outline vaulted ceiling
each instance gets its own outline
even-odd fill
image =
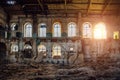
[[[97,14],[101,15],[110,14],[116,15],[120,14],[120,0],[0,0],[0,6],[8,13],[12,15],[15,14],[39,14],[43,15],[54,14],[61,13],[59,14],[76,13],[81,12],[83,14]],[[11,2],[8,3],[8,1],[13,1],[15,2],[11,4]]]

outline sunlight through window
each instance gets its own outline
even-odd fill
[[[104,23],[99,23],[95,26],[94,31],[94,38],[97,39],[106,39],[107,34],[106,29],[106,27]]]
[[[113,39],[119,39],[119,31],[115,31],[113,34]]]
[[[53,52],[52,57],[58,57],[59,56],[60,58],[61,54],[61,47],[59,46],[54,46],[53,48]]]

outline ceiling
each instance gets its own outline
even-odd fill
[[[12,15],[17,14],[39,14],[43,15],[54,14],[60,13],[61,14],[65,14],[69,13],[68,14],[81,12],[83,14],[88,14],[86,15],[93,14],[104,15],[108,14],[112,15],[110,14],[116,15],[120,14],[120,8],[119,10],[120,4],[120,0],[0,0],[0,5],[7,13]],[[7,1],[15,1],[15,3],[13,4],[8,4]]]

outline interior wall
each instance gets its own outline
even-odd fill
[[[120,31],[119,27],[120,25],[119,20],[120,22],[120,16],[112,15],[102,15],[104,16],[98,15],[89,15],[85,16],[87,15],[83,15],[80,13],[78,13],[76,17],[76,14],[69,14],[67,17],[63,15],[60,16],[60,13],[59,15],[57,14],[53,16],[54,15],[49,15],[46,17],[39,15],[37,15],[37,19],[36,23],[37,25],[33,27],[37,27],[36,28],[39,26],[36,26],[40,23],[46,23],[47,25],[47,31],[48,33],[52,33],[52,27],[53,23],[57,21],[61,23],[62,27],[62,32],[66,32],[67,34],[67,24],[70,22],[75,22],[77,25],[77,36],[82,36],[82,27],[84,22],[90,22],[92,25],[93,30],[95,26],[95,25],[100,22],[102,22],[106,25],[107,33],[107,37],[109,38],[113,38],[113,32],[116,31]],[[20,30],[22,30],[22,26],[24,25],[22,25],[24,22],[26,18],[26,21],[31,21],[29,20],[33,21],[33,19],[31,15],[28,15],[29,18],[28,18],[24,15],[13,15],[11,19],[11,23],[14,22],[20,22]],[[37,34],[37,31],[36,32]]]
[[[106,25],[107,33],[107,37],[109,38],[113,38],[113,32],[116,31],[120,31],[120,27],[119,29],[120,23],[119,24],[120,19],[120,16],[112,15],[103,15],[105,16],[97,15],[90,15],[86,16],[82,16],[81,20],[83,24],[85,22],[90,22],[92,24],[93,28],[94,28],[97,23],[102,22]],[[81,26],[82,28],[82,23]]]
[[[70,14],[66,16],[64,15],[59,14],[44,16],[40,15],[36,15],[36,17],[35,17],[31,15],[11,15],[10,22],[10,24],[14,23],[18,23],[19,25],[18,30],[16,31],[24,33],[23,32],[23,27],[25,22],[30,22],[32,23],[34,28],[32,29],[34,29],[33,33],[37,34],[37,28],[39,23],[46,23],[47,27],[47,33],[52,33],[52,29],[54,21],[55,22],[60,22],[62,27],[62,32],[66,32],[67,34],[67,24],[70,22],[75,22],[77,25],[77,36],[80,41],[82,39],[78,37],[82,37],[82,31],[83,23],[86,22],[90,22],[92,25],[93,30],[95,26],[95,25],[100,22],[101,22],[105,23],[107,30],[107,34],[108,38],[113,38],[113,32],[117,30],[118,31],[120,31],[119,25],[120,27],[119,20],[120,16],[110,15],[103,15],[105,16],[97,15],[83,15],[80,13],[76,14],[78,15],[74,14]],[[90,56],[92,51],[91,49],[94,44],[95,44],[95,46],[93,51],[98,47],[96,47],[96,43],[99,43],[99,42],[95,42],[88,39],[89,40],[85,40],[84,38],[85,46],[82,45],[84,43],[80,44],[83,46],[87,54],[85,55],[88,57]],[[37,40],[33,38],[28,38],[30,39],[25,38],[25,39],[23,38],[20,40],[23,44],[27,41],[32,41],[33,49],[33,53],[37,54],[36,47],[37,49],[36,45],[36,42]],[[6,17],[4,13],[3,15],[1,11],[0,16],[1,16],[0,19],[1,20],[0,23],[5,24],[6,24]],[[101,48],[105,42],[100,41],[100,48],[103,49],[103,47]],[[53,45],[54,41],[54,39],[52,43],[51,41],[51,45]],[[51,51],[50,49],[48,53],[51,53]],[[75,44],[73,39],[73,43],[71,44]],[[83,53],[81,54],[85,56]],[[111,44],[113,43],[114,44],[112,41]],[[41,39],[40,37],[39,40]],[[4,18],[1,18],[2,17]],[[44,40],[43,41],[44,43]],[[64,40],[63,41],[64,43]],[[47,41],[46,42],[47,44]],[[62,44],[62,41],[61,42]]]
[[[0,24],[4,26],[5,24],[6,26],[6,17],[7,19],[6,14],[2,8],[0,6]]]

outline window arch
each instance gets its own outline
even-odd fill
[[[32,46],[29,44],[25,44],[24,47],[24,49],[32,49]]]
[[[83,25],[83,38],[92,38],[92,26],[89,22],[85,22]]]
[[[42,45],[39,45],[38,48],[38,52],[46,52],[46,46]]]
[[[53,37],[61,37],[61,24],[59,22],[55,22],[53,25]]]
[[[97,39],[106,39],[107,34],[106,31],[106,27],[104,23],[99,23],[95,25],[94,30],[94,38]]]
[[[52,49],[53,50],[52,57],[54,58],[58,58],[59,57],[60,59],[61,55],[61,46],[57,45],[54,45]]]
[[[16,44],[12,44],[11,47],[11,52],[18,52],[18,45]]]
[[[38,36],[41,37],[46,37],[46,24],[44,23],[42,23],[38,25]]]
[[[24,37],[32,37],[32,24],[28,22],[24,24]]]
[[[119,39],[119,31],[114,31],[113,34],[113,39]]]
[[[32,45],[31,45],[27,43],[27,44],[24,45],[24,49],[23,54],[24,52],[23,57],[26,58],[33,58],[34,54],[33,56],[33,52]]]
[[[39,45],[38,48],[38,53],[43,52],[43,55],[46,56],[46,46],[44,45]]]
[[[12,23],[11,26],[11,30],[14,31],[17,24],[16,23]]]
[[[70,22],[68,25],[68,37],[72,37],[76,36],[76,24],[74,22]]]

